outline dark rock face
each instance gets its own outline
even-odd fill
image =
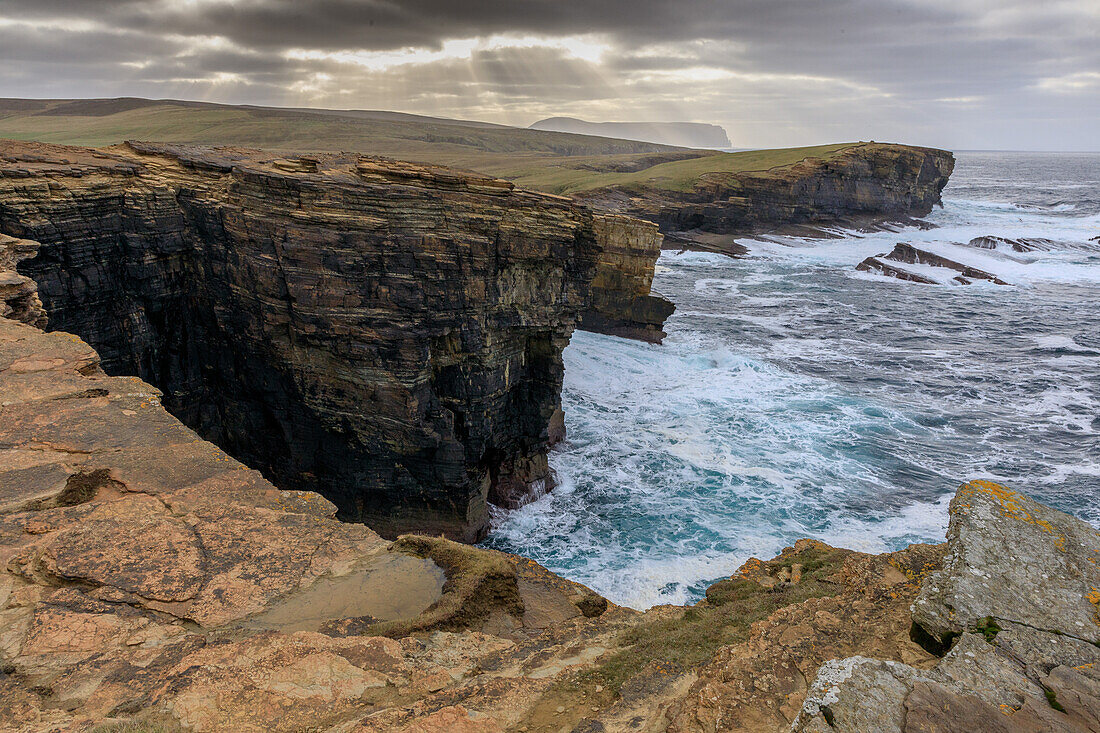
[[[912,217],[926,216],[941,200],[941,193],[955,165],[952,153],[936,149],[888,144],[866,143],[851,146],[828,158],[808,158],[796,164],[763,171],[704,174],[692,190],[684,192],[646,187],[629,191],[602,189],[584,194],[585,199],[603,207],[658,223],[663,232],[701,232],[731,235],[781,230],[806,225],[863,225],[886,221],[907,221]],[[688,236],[682,240],[686,248],[715,250],[715,246],[696,247]]]
[[[934,278],[891,264],[893,262],[907,264],[924,265],[959,272],[951,280],[961,284],[970,284],[975,280],[984,280],[1000,285],[1010,284],[991,273],[960,263],[938,254],[917,248],[907,243],[898,243],[890,253],[868,257],[856,266],[859,271],[875,272],[902,280],[927,284],[942,284]]]
[[[504,504],[549,480],[546,452],[560,419],[561,354],[586,303],[601,257],[601,238],[616,238],[629,223],[602,219],[568,200],[516,190],[507,182],[442,169],[343,155],[283,160],[255,151],[201,149],[136,144],[107,151],[5,142],[0,147],[0,231],[40,242],[39,255],[20,264],[21,273],[36,280],[52,329],[75,332],[97,348],[107,373],[137,375],[164,390],[164,405],[189,426],[286,489],[316,490],[337,504],[342,518],[366,522],[386,535],[413,528],[476,541],[487,529],[487,497]]]

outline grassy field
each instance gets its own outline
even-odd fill
[[[841,143],[820,146],[722,153],[695,158],[658,164],[639,171],[626,173],[601,173],[547,164],[536,170],[524,171],[510,177],[521,185],[560,194],[570,194],[597,188],[642,186],[666,190],[690,191],[703,174],[760,171],[791,165],[809,157],[826,158],[858,143]]]
[[[116,144],[129,139],[169,142],[232,145],[286,151],[346,151],[453,166],[513,180],[525,187],[566,195],[602,187],[647,187],[680,191],[690,190],[704,173],[765,170],[794,163],[806,157],[826,157],[853,144],[729,153],[678,148],[647,143],[384,112],[283,109],[135,99],[103,100],[0,100],[0,137],[96,147]]]

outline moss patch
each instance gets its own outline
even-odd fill
[[[1047,687],[1044,687],[1044,694],[1051,708],[1052,708],[1060,712],[1066,713],[1066,709],[1059,702],[1056,697],[1056,693],[1051,689]]]
[[[524,605],[519,593],[515,568],[503,554],[454,542],[447,539],[404,534],[393,543],[390,550],[430,559],[441,568],[446,576],[442,597],[418,616],[410,620],[387,622],[372,625],[366,633],[396,637],[405,636],[418,631],[467,629],[485,620],[493,611],[498,609],[515,616],[523,615]]]
[[[1002,629],[992,617],[986,617],[979,620],[975,625],[972,630],[976,633],[982,634],[988,643],[992,643],[998,634]]]
[[[838,571],[851,552],[815,545],[796,553],[787,554],[767,565],[803,564],[802,579],[796,584],[784,584],[768,588],[749,579],[737,577],[717,582],[707,592],[707,600],[687,609],[682,615],[644,623],[626,630],[618,639],[621,649],[597,668],[585,674],[580,683],[600,684],[616,694],[628,678],[651,663],[670,669],[687,671],[708,664],[720,647],[746,640],[752,623],[766,618],[780,608],[814,598],[835,596],[841,592],[843,586],[827,579]]]

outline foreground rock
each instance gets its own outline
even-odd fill
[[[947,552],[942,569],[927,578],[913,606],[914,636],[935,652],[949,651],[931,670],[861,656],[829,662],[818,674],[794,729],[798,731],[1079,731],[1100,731],[1100,533],[1089,525],[994,483],[978,481],[963,486],[952,502]]]
[[[156,730],[255,731],[316,729],[398,730],[409,724],[420,730],[497,730],[574,663],[568,659],[620,627],[633,615],[527,561],[438,539],[406,538],[391,544],[363,525],[337,522],[335,506],[312,492],[280,491],[165,413],[154,388],[134,378],[104,376],[95,351],[73,336],[0,319],[0,731],[90,730],[101,724],[135,720]],[[582,662],[599,655],[585,649]]]
[[[41,245],[0,283],[4,312],[34,307],[24,296],[32,278],[49,315],[49,328],[77,333],[98,350],[107,373],[137,376],[163,390],[165,406],[190,427],[287,489],[317,490],[337,505],[341,518],[364,521],[389,536],[414,528],[470,541],[482,537],[488,525],[487,499],[506,506],[550,485],[546,451],[561,435],[562,351],[582,314],[593,329],[658,340],[671,304],[648,294],[661,237],[654,226],[619,217],[602,217],[564,198],[522,191],[506,181],[446,169],[340,154],[285,159],[258,151],[135,144],[104,151],[12,141],[0,143],[0,230]]]
[[[994,274],[956,261],[942,255],[904,243],[898,243],[890,253],[868,257],[857,265],[856,269],[860,271],[871,272],[906,281],[924,284],[958,284],[969,285],[978,279],[1000,285],[1009,284]]]

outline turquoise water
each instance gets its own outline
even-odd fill
[[[550,457],[560,484],[552,493],[516,511],[497,512],[489,545],[526,555],[634,608],[698,598],[710,581],[729,574],[749,556],[769,557],[802,536],[873,552],[899,548],[911,542],[943,540],[948,500],[961,480],[982,477],[1002,481],[1100,526],[1100,244],[1088,240],[1100,234],[1100,155],[961,154],[942,209],[928,217],[935,229],[843,235],[827,242],[790,239],[748,242],[750,256],[740,259],[700,253],[662,254],[654,289],[678,303],[661,347],[578,331],[565,354],[568,441]],[[981,235],[1053,239],[1050,251],[1005,255],[990,252],[982,265],[1015,285],[921,286],[854,271],[854,264],[903,240],[949,248]]]

